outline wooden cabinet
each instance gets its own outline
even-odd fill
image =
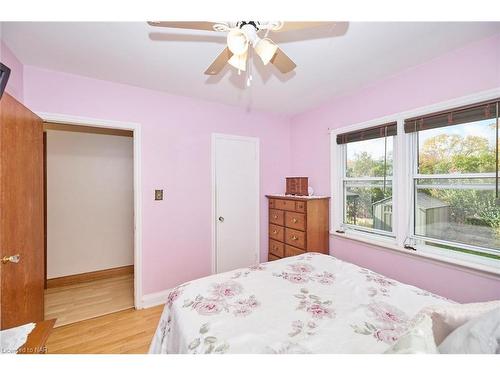
[[[268,257],[270,261],[286,257],[298,255],[308,252],[317,252],[327,254],[329,253],[329,197],[302,197],[275,195],[267,195],[269,206],[269,252]]]

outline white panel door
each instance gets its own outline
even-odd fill
[[[214,134],[212,144],[213,149],[214,187],[215,206],[213,219],[215,223],[215,272],[219,273],[259,263],[259,139],[253,138]]]

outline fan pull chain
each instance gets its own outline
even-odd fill
[[[246,86],[249,87],[251,86],[251,82],[253,78],[252,73],[252,65],[250,62],[250,60],[252,56],[252,51],[250,50],[248,54],[247,61],[246,60],[247,70],[247,75]]]

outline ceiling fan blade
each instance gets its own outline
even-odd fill
[[[216,75],[221,71],[228,61],[233,55],[233,53],[226,47],[217,57],[207,69],[204,73],[204,74],[209,75]]]
[[[283,25],[280,29],[274,30],[273,31],[279,32],[283,32],[299,30],[320,27],[330,25],[334,26],[334,22],[290,22],[284,21]]]
[[[200,30],[215,31],[213,26],[217,24],[216,22],[192,21],[148,21],[147,23],[152,26],[161,27],[172,28],[189,29]]]
[[[295,69],[296,65],[279,47],[271,60],[269,61],[277,67],[280,72],[284,74],[289,72]]]

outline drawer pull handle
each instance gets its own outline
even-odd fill
[[[291,239],[295,241],[298,240],[298,237],[294,235],[294,236],[291,237]]]
[[[293,223],[297,223],[298,222],[297,218],[294,217],[292,220]]]
[[[277,230],[272,230],[274,231],[271,233],[276,234],[279,232]]]
[[[276,215],[273,216],[274,219],[278,219],[278,216]]]

